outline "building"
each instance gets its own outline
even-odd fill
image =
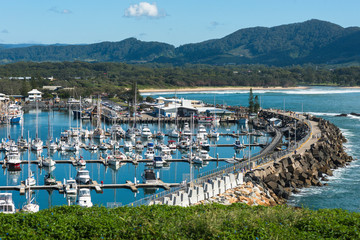
[[[30,101],[41,100],[42,98],[42,92],[41,92],[36,89],[32,89],[29,93],[28,91],[28,101]]]

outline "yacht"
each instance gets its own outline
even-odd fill
[[[161,156],[154,156],[153,163],[154,167],[160,168],[161,166],[162,168],[165,162],[162,158]]]
[[[79,191],[78,195],[77,204],[82,207],[92,207],[93,205],[92,201],[91,200],[90,190],[86,188],[80,188]]]
[[[43,142],[40,138],[36,138],[32,140],[31,145],[32,150],[37,151],[41,151],[43,148]]]
[[[0,213],[8,214],[12,214],[15,213],[15,207],[14,203],[12,199],[12,193],[0,193]]]
[[[198,129],[197,135],[197,139],[200,139],[205,140],[206,139],[208,134],[205,127],[203,126],[205,125],[200,124],[199,128]]]
[[[79,170],[76,175],[75,180],[78,182],[76,183],[83,184],[89,184],[90,182],[90,178],[89,171],[87,170]]]
[[[45,158],[43,156],[42,159],[42,165],[46,167],[51,167],[55,165],[57,163],[49,156]]]
[[[180,134],[178,130],[176,128],[168,132],[168,136],[172,138],[179,138]]]
[[[153,160],[154,158],[154,153],[155,155],[154,148],[150,148],[148,147],[144,155],[146,160],[147,159]]]
[[[159,179],[156,176],[153,169],[145,169],[145,170],[142,175],[143,181],[145,183],[153,184],[157,184]]]
[[[188,123],[185,123],[184,126],[182,133],[182,135],[190,137],[192,136],[192,133]]]
[[[77,184],[75,180],[71,178],[71,179],[66,180],[65,185],[65,191],[67,195],[77,195]]]
[[[243,145],[239,139],[237,139],[236,141],[235,139],[234,148],[236,149],[245,148],[244,143]]]
[[[11,171],[20,171],[21,169],[21,165],[20,154],[16,145],[10,145],[10,148],[8,153],[6,154],[5,159],[7,161],[8,169]]]
[[[148,126],[146,125],[144,125],[142,129],[141,137],[148,139],[150,139],[152,136],[152,134]]]

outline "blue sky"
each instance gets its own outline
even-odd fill
[[[177,46],[188,43],[200,42],[205,40],[223,37],[239,29],[258,26],[270,27],[279,25],[305,21],[311,19],[319,19],[338,24],[343,27],[360,26],[360,0],[354,0],[230,0],[168,0],[146,1],[121,0],[0,0],[0,43],[40,43],[44,44],[65,43],[70,44],[93,43],[105,41],[120,41],[127,38],[132,37],[145,41],[154,41],[165,42]]]

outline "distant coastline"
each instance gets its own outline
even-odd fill
[[[169,92],[173,91],[180,92],[197,92],[216,91],[237,90],[250,90],[250,88],[254,90],[272,90],[293,89],[306,89],[309,87],[300,86],[302,87],[198,87],[191,88],[187,87],[183,88],[157,89],[149,88],[151,89],[142,89],[138,91],[141,93],[153,93],[160,92],[158,93],[165,92]]]

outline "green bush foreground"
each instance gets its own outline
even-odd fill
[[[18,213],[13,215],[0,214],[0,239],[78,239],[82,238],[89,239],[212,239],[216,238],[225,239],[336,239],[360,239],[360,213],[353,213],[338,209],[310,210],[284,206],[270,207],[252,207],[242,204],[234,204],[227,206],[216,204],[210,204],[184,208],[180,207],[160,206],[123,207],[112,209],[108,209],[104,207],[94,207],[87,209],[76,206],[68,207],[64,206],[43,210],[35,214]]]

